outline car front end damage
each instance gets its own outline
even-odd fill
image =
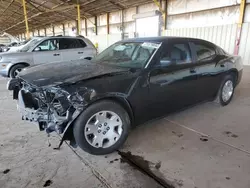
[[[57,86],[38,87],[30,84],[20,78],[16,78],[9,81],[7,85],[7,89],[13,91],[13,97],[17,102],[17,106],[18,110],[22,116],[22,120],[38,123],[40,131],[44,131],[45,130],[48,134],[55,131],[56,132],[63,135],[60,146],[65,139],[72,141],[72,145],[74,145],[74,139],[69,139],[65,137],[67,130],[88,104],[91,99],[96,95],[94,90],[85,87],[79,88],[75,91],[71,93]]]

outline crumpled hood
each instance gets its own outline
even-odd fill
[[[65,83],[76,83],[76,82],[108,74],[122,72],[129,70],[126,68],[121,68],[98,64],[87,60],[76,60],[74,61],[56,62],[52,63],[39,65],[25,69],[19,73],[18,77],[26,81],[31,84],[39,87],[59,85]]]

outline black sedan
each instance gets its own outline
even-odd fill
[[[61,144],[65,140],[70,140],[71,145],[78,146],[87,152],[98,155],[112,152],[122,146],[126,139],[131,128],[139,124],[206,100],[214,100],[224,106],[230,102],[233,96],[235,88],[241,79],[243,67],[241,57],[227,54],[223,49],[207,41],[188,38],[166,37],[159,37],[155,38],[145,38],[131,39],[118,42],[108,48],[91,61],[83,60],[46,64],[32,67],[22,71],[17,78],[10,80],[7,87],[12,90],[14,99],[18,99],[18,107],[23,119],[38,123],[40,130],[44,130],[48,133],[55,131],[63,136]]]

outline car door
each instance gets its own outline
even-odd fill
[[[87,51],[88,51],[86,43],[82,40],[77,38],[61,38],[59,43],[59,47],[62,54],[62,59],[65,61],[73,60],[82,59],[85,57],[89,57]]]
[[[198,86],[196,90],[197,92],[196,98],[200,101],[208,99],[215,96],[218,89],[220,85],[221,76],[225,69],[226,68],[224,64],[218,64],[219,60],[220,62],[220,58],[216,53],[216,47],[212,44],[205,41],[197,40],[191,40],[190,47],[191,45],[195,58],[195,62],[194,62],[197,72],[198,82]]]
[[[48,39],[43,41],[34,48],[33,52],[33,56],[34,64],[38,64],[47,63],[57,62],[62,60],[61,52],[60,52],[58,47],[59,45],[58,39],[52,38],[53,39]]]
[[[156,117],[185,107],[195,102],[194,95],[195,97],[195,89],[197,85],[197,76],[196,71],[194,65],[192,61],[193,59],[188,41],[185,39],[173,39],[168,42],[162,46],[162,50],[160,59],[155,64],[149,74],[149,86],[151,109],[152,115]]]

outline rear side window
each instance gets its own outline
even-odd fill
[[[87,46],[85,42],[83,40],[79,39],[77,39],[80,45],[78,46],[81,48],[83,48]]]
[[[83,41],[79,39],[61,38],[63,39],[60,39],[59,48],[59,49],[63,50],[61,49],[69,49],[82,48],[86,47],[86,43]]]
[[[197,57],[197,61],[203,62],[205,61],[212,60],[214,57],[216,53],[214,48],[209,45],[205,44],[201,43],[203,44],[197,42],[193,42],[195,49]]]
[[[162,55],[161,54],[161,59],[170,61],[175,64],[184,64],[191,63],[191,55],[188,44],[184,42],[185,43],[173,43],[168,45],[168,49],[166,51],[165,49]]]

